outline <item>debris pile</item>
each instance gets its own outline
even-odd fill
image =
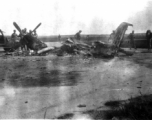
[[[63,43],[62,42],[62,46],[57,48],[58,47],[51,47],[43,49],[39,51],[38,50],[38,55],[39,55],[56,54],[57,56],[72,55],[80,55],[90,57],[88,56],[97,57],[113,57],[114,55],[114,51],[110,50],[113,48],[99,41],[93,42],[92,45],[90,45],[77,41],[73,40],[69,38]]]
[[[116,29],[114,34],[110,36],[107,43],[102,42],[100,41],[96,41],[91,44],[93,45],[90,45],[86,44],[79,40],[71,39],[73,38],[68,38],[67,41],[64,42],[60,48],[55,48],[47,49],[41,52],[41,54],[47,52],[45,51],[49,52],[49,50],[59,56],[62,56],[66,54],[75,55],[79,54],[80,55],[90,56],[97,57],[113,57],[119,53],[117,52],[121,52],[127,55],[132,55],[132,53],[124,50],[120,48],[121,45],[123,41],[124,35],[128,27],[129,26],[133,26],[133,25],[129,23],[124,22],[120,24],[117,29]]]
[[[81,43],[77,41],[71,40],[73,39],[68,39],[68,40],[64,42],[62,46],[61,46],[57,52],[57,55],[60,56],[67,54],[76,55],[78,54],[89,55],[89,53],[91,46],[88,45],[84,43]]]
[[[117,52],[121,52],[127,55],[132,55],[132,53],[125,51],[124,50],[120,48],[121,44],[123,41],[124,35],[128,27],[128,26],[132,26],[134,25],[125,22],[121,23],[112,35],[110,35],[110,37],[107,41],[107,43],[106,43],[99,41],[92,42],[92,44],[90,45],[85,43],[80,40],[69,38],[64,42],[62,44],[60,47],[49,47],[44,43],[37,38],[33,36],[30,34],[24,35],[22,32],[20,27],[14,22],[13,24],[20,33],[22,37],[21,36],[21,41],[24,41],[25,45],[24,43],[22,46],[26,45],[28,49],[26,50],[28,51],[20,53],[17,49],[17,51],[15,51],[14,55],[43,55],[54,54],[58,56],[63,56],[67,54],[70,55],[79,55],[97,57],[113,57],[119,53]],[[37,29],[41,24],[40,22],[33,31]],[[30,52],[30,50],[32,50],[35,52]]]
[[[110,46],[112,45],[106,44],[100,41],[95,41],[97,42],[93,42],[92,47],[91,53],[93,57],[113,57],[115,54],[114,47]]]

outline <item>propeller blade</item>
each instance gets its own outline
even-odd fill
[[[1,30],[1,32],[5,33],[5,32]]]
[[[13,22],[13,24],[18,31],[19,31],[22,36],[23,34],[21,29],[16,22]]]
[[[0,32],[5,33],[5,32],[0,29]]]
[[[32,32],[36,30],[41,24],[40,22],[33,30]]]

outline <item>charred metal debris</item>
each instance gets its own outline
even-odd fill
[[[106,43],[101,41],[96,41],[91,43],[93,44],[87,44],[80,40],[69,38],[64,42],[62,44],[60,47],[49,47],[43,42],[36,37],[33,36],[32,33],[34,31],[41,25],[41,23],[36,26],[31,33],[25,34],[23,32],[16,22],[13,23],[13,24],[20,34],[20,40],[16,41],[10,40],[4,36],[3,31],[0,31],[2,35],[0,37],[1,45],[4,49],[6,51],[6,55],[10,55],[20,56],[39,55],[39,56],[43,55],[54,54],[58,56],[63,56],[68,54],[71,55],[81,55],[91,57],[89,56],[96,57],[113,57],[117,55],[118,55],[119,52],[121,52],[127,55],[132,55],[132,53],[126,51],[120,48],[121,44],[122,44],[125,33],[128,27],[129,26],[133,26],[132,24],[125,22],[121,23],[115,31],[115,33],[111,35],[110,36]],[[21,47],[23,49],[18,49]]]

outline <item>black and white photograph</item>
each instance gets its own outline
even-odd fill
[[[0,76],[0,119],[51,119],[90,120],[152,120],[152,30],[152,0],[0,0]]]

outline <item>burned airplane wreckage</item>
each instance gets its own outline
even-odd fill
[[[106,43],[104,42],[98,41],[94,42],[90,45],[83,43],[80,41],[70,38],[69,38],[65,41],[61,47],[57,48],[53,48],[41,50],[42,51],[37,54],[44,54],[49,52],[50,50],[50,53],[54,53],[59,56],[64,56],[62,55],[68,54],[77,55],[77,54],[86,56],[101,57],[113,57],[117,55],[119,51],[127,55],[132,55],[132,53],[124,50],[120,48],[121,45],[123,41],[124,36],[126,31],[129,26],[133,26],[132,24],[125,22],[124,22],[120,24],[116,30],[114,35],[110,37]]]
[[[132,24],[125,22],[121,23],[115,31],[115,34],[111,36],[110,37],[107,42],[103,42],[99,41],[94,42],[90,45],[72,38],[68,38],[65,42],[64,41],[60,47],[49,47],[43,42],[37,38],[34,37],[30,34],[23,35],[21,28],[18,25],[18,24],[14,22],[13,24],[17,30],[18,30],[21,35],[20,41],[12,43],[13,42],[6,42],[8,41],[6,37],[4,36],[2,31],[0,31],[2,35],[1,37],[0,35],[0,41],[3,41],[4,43],[3,48],[4,46],[4,50],[9,51],[14,51],[20,47],[25,45],[31,50],[35,51],[33,55],[40,55],[55,54],[58,56],[62,56],[66,54],[75,55],[91,56],[96,57],[112,57],[116,56],[119,52],[125,53],[127,55],[132,55],[132,53],[125,51],[122,49],[120,47],[123,41],[124,36],[126,31],[129,26],[133,26]],[[38,24],[32,32],[38,28],[41,24],[42,23]]]
[[[37,53],[38,50],[42,49],[47,47],[47,45],[43,42],[37,38],[33,36],[31,35],[33,34],[28,34],[24,35],[22,32],[21,28],[17,25],[18,24],[14,22],[13,24],[15,27],[19,32],[21,36],[22,37],[18,37],[14,40],[15,39],[11,38],[10,39],[4,36],[4,33],[1,29],[0,31],[1,35],[0,36],[0,44],[2,48],[3,46],[4,50],[4,51],[9,52],[16,52],[16,49],[18,52],[19,47],[23,47],[27,46],[27,48],[29,48],[31,50],[35,51]],[[41,24],[41,23],[37,25],[34,30],[30,32],[32,32],[36,30]]]
[[[26,45],[29,49],[33,50],[37,53],[38,50],[48,47],[47,46],[44,42],[41,41],[37,38],[31,35],[33,34],[30,34],[34,31],[42,24],[40,23],[38,24],[33,31],[30,31],[32,32],[28,34],[24,35],[21,30],[21,29],[15,21],[13,24],[15,27],[19,32],[21,36],[21,41],[20,39],[21,46],[25,46]]]

